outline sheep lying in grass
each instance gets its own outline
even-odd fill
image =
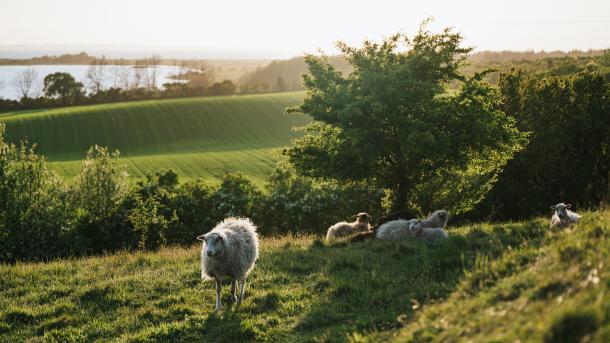
[[[552,215],[549,227],[552,228],[556,227],[558,228],[562,228],[566,227],[571,226],[576,223],[580,217],[582,216],[578,214],[569,210],[571,208],[571,204],[558,203],[560,204],[551,206],[551,209],[555,210],[554,214]]]
[[[377,229],[375,238],[385,240],[402,240],[410,238],[415,237],[415,233],[412,229],[413,225],[417,224],[417,219],[403,220],[405,219],[399,219],[384,223]]]
[[[394,212],[385,216],[381,217],[375,225],[368,231],[361,232],[356,234],[352,237],[350,239],[351,242],[362,242],[371,239],[375,238],[377,230],[381,225],[387,222],[402,219],[406,220],[406,219],[415,217],[415,211],[408,209],[402,211]]]
[[[415,236],[421,239],[428,241],[435,241],[448,238],[447,234],[444,230],[449,218],[449,213],[445,210],[438,210],[433,212],[429,217],[414,224],[411,229],[414,231]]]
[[[423,220],[412,219],[408,220],[399,219],[382,224],[378,229],[375,238],[387,240],[398,240],[407,239],[412,237],[432,242],[448,238],[444,228],[446,225],[449,217],[447,211],[443,210],[438,210],[433,213],[427,218]]]
[[[216,292],[216,303],[215,310],[219,311],[221,307],[221,282],[227,277],[231,282],[231,288],[232,300],[239,306],[243,300],[245,283],[249,273],[253,268],[258,256],[258,238],[255,226],[249,218],[227,218],[206,234],[197,237],[203,244],[201,254],[201,276],[203,280],[211,278],[215,280]],[[239,287],[239,295],[236,296],[236,287]]]
[[[342,222],[337,223],[330,227],[327,232],[326,239],[328,240],[337,238],[344,237],[355,234],[355,233],[364,232],[371,230],[370,222],[372,218],[367,213],[363,212],[357,215],[356,221],[352,223]]]

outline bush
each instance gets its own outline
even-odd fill
[[[88,152],[80,173],[77,177],[71,191],[71,197],[74,213],[76,217],[74,225],[73,249],[78,252],[97,253],[104,251],[131,247],[134,241],[132,230],[128,222],[127,217],[130,209],[136,206],[137,198],[128,195],[128,187],[127,174],[124,167],[117,165],[118,152],[111,153],[105,148],[94,145]]]
[[[25,259],[44,259],[50,256],[61,255],[65,254],[65,236],[68,224],[68,211],[65,200],[65,188],[59,178],[47,168],[46,160],[35,153],[34,148],[25,143],[18,147],[13,144],[9,144],[4,141],[5,125],[0,123],[0,260],[11,261]]]
[[[261,234],[277,234],[291,232],[304,232],[323,233],[331,225],[338,221],[352,219],[357,212],[366,211],[374,217],[379,216],[382,212],[381,199],[385,194],[380,190],[357,183],[342,185],[332,182],[315,183],[312,179],[299,176],[292,170],[284,167],[279,167],[271,176],[269,182],[266,186],[266,194],[260,205],[262,215],[259,219]]]
[[[141,249],[156,250],[166,243],[166,236],[170,222],[164,216],[159,213],[159,208],[161,205],[154,196],[142,201],[141,197],[136,197],[136,207],[129,212],[128,219],[133,228],[133,232],[138,239],[137,248]],[[174,216],[170,219],[173,221],[178,219]]]

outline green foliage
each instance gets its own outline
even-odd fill
[[[68,219],[65,198],[65,187],[52,171],[47,168],[44,158],[36,154],[33,147],[24,142],[18,147],[13,144],[6,143],[4,139],[5,125],[0,123],[0,260],[11,261],[18,259],[44,259],[57,252],[65,250],[64,237],[67,229]]]
[[[101,147],[96,145],[87,151],[87,157],[83,163],[80,174],[76,178],[72,187],[71,198],[74,207],[75,219],[74,239],[75,243],[74,250],[92,253],[129,247],[131,229],[126,223],[127,210],[124,205],[128,199],[128,191],[127,174],[123,167],[117,163],[118,152],[110,153],[107,148]]]
[[[442,204],[455,213],[466,211],[479,201],[492,185],[498,173],[515,152],[522,148],[524,137],[515,127],[515,121],[499,110],[500,99],[495,91],[481,80],[483,73],[467,78],[460,73],[460,69],[470,50],[459,46],[463,37],[447,29],[437,35],[427,31],[424,24],[412,40],[399,33],[379,43],[365,41],[362,48],[354,48],[339,42],[338,46],[354,70],[345,76],[324,60],[309,55],[306,60],[310,73],[303,77],[307,95],[301,104],[288,111],[309,114],[316,121],[305,128],[307,135],[295,140],[295,146],[285,152],[290,161],[300,173],[316,178],[371,182],[378,187],[392,190],[393,210],[402,210],[408,204],[427,212]],[[462,81],[462,87],[454,94],[448,94],[445,85],[454,80]],[[463,199],[462,203],[454,203],[457,197]],[[404,45],[406,51],[399,50],[399,45]]]
[[[83,83],[77,82],[71,74],[62,72],[57,72],[45,76],[43,84],[44,84],[44,94],[50,98],[59,97],[63,105],[73,104],[77,99],[84,96]]]
[[[144,200],[136,196],[136,207],[130,211],[128,217],[129,222],[133,225],[133,232],[139,237],[138,248],[150,250],[156,250],[165,244],[168,229],[170,222],[164,216],[159,213],[159,208],[161,205],[155,197],[150,197]],[[177,221],[175,213],[171,220]]]
[[[529,76],[517,70],[502,76],[499,83],[505,112],[515,119],[520,130],[531,132],[529,146],[509,163],[501,175],[498,183],[477,212],[493,215],[497,218],[519,218],[546,212],[549,205],[563,201],[586,207],[595,206],[609,197],[610,155],[610,89],[608,81],[602,74],[586,72],[566,77],[551,76],[545,77]]]
[[[258,189],[253,185],[251,181],[245,178],[239,173],[234,173],[225,175],[221,184],[212,197],[212,200],[215,205],[215,217],[221,219],[228,216],[245,217],[257,217],[256,208],[260,201],[262,195]]]
[[[335,182],[326,182],[318,183],[309,178],[298,176],[292,169],[281,166],[272,173],[266,186],[266,193],[261,205],[261,232],[265,234],[271,233],[276,234],[291,232],[300,233],[304,232],[317,233],[325,233],[328,227],[339,221],[352,221],[357,212],[367,212],[375,218],[379,218],[382,212],[381,201],[384,194],[381,190],[362,184],[354,183],[341,185]]]

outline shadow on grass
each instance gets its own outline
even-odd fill
[[[412,318],[413,312],[422,305],[442,301],[458,288],[467,272],[483,257],[489,261],[495,260],[514,247],[525,244],[536,246],[545,238],[546,226],[537,221],[533,221],[461,228],[458,233],[449,232],[449,240],[435,244],[418,241],[387,242],[374,240],[360,243],[339,242],[328,245],[316,239],[307,249],[295,249],[288,245],[273,255],[278,273],[288,275],[315,296],[306,312],[302,315],[291,333],[298,340],[319,339],[329,341],[344,341],[348,333],[355,332],[383,331],[400,327],[397,316],[406,314],[407,321]],[[518,264],[507,269],[507,273],[515,272],[524,265]],[[278,307],[277,299],[259,301]],[[477,284],[466,285],[469,291],[477,292]]]

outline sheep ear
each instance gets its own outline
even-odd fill
[[[567,204],[566,207],[566,208],[570,209],[568,208],[571,208],[571,204]]]
[[[557,208],[555,207],[557,206],[553,205],[549,207],[554,210]]]
[[[206,239],[205,235],[199,235],[201,236],[197,236],[196,239],[200,241],[206,241]]]

